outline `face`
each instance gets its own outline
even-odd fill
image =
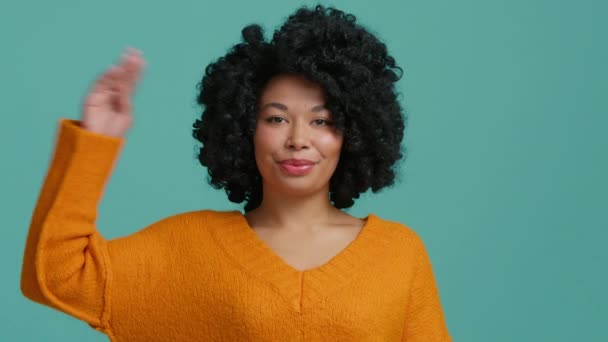
[[[254,136],[255,159],[263,180],[264,191],[275,191],[297,195],[304,195],[320,191],[329,191],[329,181],[338,163],[343,140],[341,134],[336,130],[331,113],[324,107],[325,97],[321,87],[299,76],[285,74],[276,76],[268,82],[259,98],[256,129]],[[290,159],[301,160],[289,163]],[[298,165],[305,163],[311,165]]]

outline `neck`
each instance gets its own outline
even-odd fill
[[[250,213],[248,216],[255,220],[256,225],[263,226],[269,228],[279,228],[282,230],[301,230],[303,226],[313,229],[317,227],[325,226],[340,214],[340,210],[334,207],[329,200],[328,188],[313,194],[308,194],[305,196],[292,196],[280,193],[269,191],[265,191],[261,205]]]

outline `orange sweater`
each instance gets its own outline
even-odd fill
[[[86,322],[94,328],[108,335],[111,341],[425,341],[451,341],[444,318],[430,260],[421,238],[407,226],[369,214],[360,235],[344,250],[324,265],[301,272],[289,266],[258,238],[239,211],[202,210],[180,213],[160,220],[128,236],[110,240],[105,239],[96,228],[97,206],[124,141],[120,138],[96,134],[82,129],[76,120],[61,119],[54,154],[33,214],[24,254],[21,288],[25,296],[39,303],[55,308]]]

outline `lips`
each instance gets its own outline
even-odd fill
[[[281,161],[280,163],[284,165],[301,166],[316,164],[313,161],[301,159],[289,159],[287,160]]]
[[[279,163],[281,170],[286,174],[292,176],[302,176],[307,174],[311,172],[316,163],[308,160],[299,160],[292,159],[288,160],[285,160]]]

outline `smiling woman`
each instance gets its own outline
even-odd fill
[[[328,181],[327,189],[317,184],[314,190],[325,189],[330,199],[324,210],[349,208],[360,195],[369,190],[377,192],[394,184],[397,162],[403,158],[405,151],[402,146],[406,118],[397,99],[395,84],[400,78],[402,71],[381,41],[357,22],[354,16],[335,9],[318,6],[313,9],[302,8],[289,17],[281,27],[275,31],[270,42],[265,41],[262,27],[254,24],[243,28],[243,42],[233,46],[227,54],[208,66],[199,86],[200,91],[197,100],[203,109],[201,118],[194,123],[193,136],[202,143],[199,155],[199,162],[208,169],[211,185],[218,189],[225,189],[230,201],[237,203],[245,202],[244,211],[248,212],[264,205],[261,201],[269,201],[266,191],[278,188],[268,186],[272,179],[266,179],[258,168],[254,140],[260,137],[255,130],[267,128],[257,122],[260,114],[266,120],[273,112],[282,118],[271,118],[288,127],[300,136],[295,144],[274,157],[296,158],[300,155],[316,156],[320,161],[322,156],[314,144],[304,147],[304,151],[294,151],[310,131],[299,123],[305,113],[306,120],[332,118],[329,125],[341,140],[340,151],[332,172],[318,175],[327,178],[318,182]],[[323,106],[320,112],[310,111],[312,106]],[[310,132],[332,132],[323,124],[323,130]],[[288,145],[287,136],[283,133],[283,143]],[[270,105],[272,101],[283,105]],[[309,194],[313,189],[303,190]],[[227,151],[225,146],[233,146]]]
[[[116,341],[378,341],[451,342],[426,247],[416,232],[405,225],[375,216],[354,217],[341,210],[352,206],[361,193],[370,189],[375,192],[394,183],[396,162],[402,158],[401,145],[405,121],[393,87],[399,70],[383,43],[356,23],[354,16],[332,8],[319,7],[299,8],[269,41],[265,43],[260,26],[252,25],[243,29],[243,41],[207,68],[199,86],[198,102],[203,106],[202,117],[193,124],[193,136],[201,143],[199,161],[209,172],[211,186],[224,189],[233,203],[246,202],[244,212],[203,209],[175,214],[152,224],[131,235],[108,241],[96,228],[97,206],[132,121],[130,98],[144,64],[141,53],[133,49],[97,80],[85,100],[81,120],[62,119],[54,155],[31,221],[23,263],[21,290],[26,297],[79,318]]]
[[[286,74],[277,76],[270,80],[264,89],[259,100],[260,106],[256,128],[253,140],[255,158],[257,167],[264,180],[263,185],[263,194],[296,192],[309,195],[320,194],[326,198],[329,191],[329,181],[334,172],[339,160],[342,143],[342,134],[330,124],[331,114],[324,106],[325,101],[323,91],[319,86],[299,76]],[[296,183],[293,178],[284,176],[299,176]]]

